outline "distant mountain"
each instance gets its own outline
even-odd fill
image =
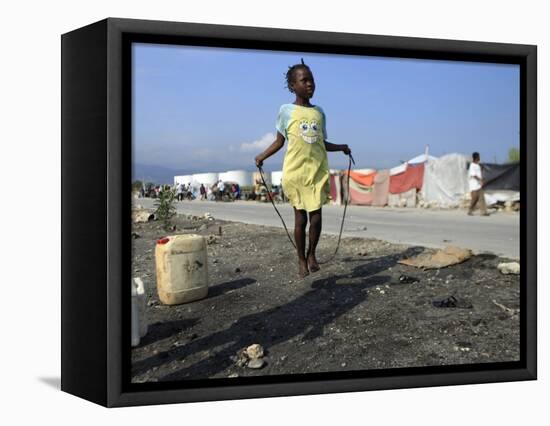
[[[174,180],[174,176],[191,174],[195,173],[199,173],[199,171],[193,170],[186,170],[174,169],[155,165],[135,164],[134,163],[132,173],[132,181],[143,180],[146,182],[152,182],[156,184],[173,184]]]

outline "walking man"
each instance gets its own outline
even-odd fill
[[[468,211],[468,215],[473,215],[473,210],[478,206],[483,217],[489,215],[487,211],[486,206],[483,188],[483,183],[481,167],[479,164],[480,160],[480,156],[478,152],[474,152],[472,155],[472,162],[469,167],[468,175],[469,181],[469,186],[471,194],[471,203]]]

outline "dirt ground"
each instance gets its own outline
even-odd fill
[[[297,257],[283,229],[179,215],[173,221],[177,230],[165,232],[159,222],[134,224],[133,265],[134,277],[141,277],[147,288],[147,305],[148,333],[132,351],[132,382],[145,382],[287,374],[511,361],[519,361],[519,275],[501,275],[496,264],[507,260],[488,254],[475,256],[461,264],[437,270],[423,270],[399,264],[398,260],[429,249],[393,244],[373,239],[343,238],[336,258],[304,279],[297,279]],[[154,252],[156,240],[162,236],[183,233],[216,235],[208,246],[209,293],[205,299],[181,305],[167,306],[159,302],[156,287]],[[236,355],[243,348],[256,343],[264,348],[264,365],[258,370],[243,366]],[[338,237],[322,234],[318,249],[318,259],[321,263],[334,252]],[[459,307],[435,307],[432,302],[452,295]],[[402,275],[419,279],[413,283],[399,282]]]

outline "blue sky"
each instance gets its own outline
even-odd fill
[[[275,137],[275,124],[280,104],[294,102],[294,97],[285,87],[284,76],[289,66],[304,60],[311,68],[316,81],[316,91],[311,103],[322,106],[326,114],[328,141],[338,144],[348,144],[352,149],[357,168],[389,168],[422,153],[426,144],[430,145],[430,154],[438,156],[453,152],[468,154],[478,150],[484,162],[505,162],[509,148],[519,146],[519,66],[511,65],[286,52],[142,44],[133,44],[133,163],[175,168],[182,174],[200,171],[215,172],[238,169],[255,170],[254,157],[272,143]],[[265,162],[265,170],[281,170],[285,147]],[[339,152],[328,154],[330,168],[347,168],[347,156]]]

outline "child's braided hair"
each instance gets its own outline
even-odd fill
[[[305,64],[303,58],[301,58],[301,63],[290,66],[286,74],[286,86],[291,93],[294,93],[290,85],[294,78],[294,73],[299,69],[305,69],[311,72],[309,66]]]

